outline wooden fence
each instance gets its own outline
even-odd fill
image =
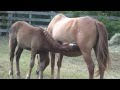
[[[3,32],[1,33],[5,32],[9,32],[9,29],[11,25],[12,24],[16,21],[22,20],[27,22],[34,26],[41,26],[45,27],[48,26],[48,25],[51,20],[57,13],[56,13],[52,11],[0,11],[0,33]],[[120,20],[120,19],[119,17],[111,16],[109,17],[105,17],[112,20]],[[69,17],[73,17],[73,15],[71,14],[64,14]],[[97,16],[93,16],[93,17],[97,18]]]
[[[0,32],[9,32],[9,29],[11,25],[12,24],[16,21],[22,20],[27,22],[34,26],[41,26],[46,27],[49,23],[52,18],[55,14],[54,12],[50,11],[40,11],[42,12],[36,11],[0,11]]]

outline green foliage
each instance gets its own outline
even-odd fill
[[[62,13],[72,13],[75,18],[75,16],[86,15],[97,15],[110,16],[120,16],[120,11],[62,11]]]
[[[98,16],[98,20],[102,22],[103,22],[107,29],[108,33],[108,39],[109,39],[114,35],[116,34],[114,33],[120,33],[120,20],[116,21],[111,20],[109,19],[105,16]]]

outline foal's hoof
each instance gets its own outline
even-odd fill
[[[39,71],[37,69],[36,71],[36,75],[39,75]]]
[[[13,72],[9,71],[9,75],[10,79],[13,79]]]
[[[26,79],[30,79],[30,77],[27,73],[26,78]]]
[[[30,79],[30,77],[26,77],[26,79]]]

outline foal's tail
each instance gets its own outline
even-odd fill
[[[16,46],[17,46],[17,36],[18,28],[16,24],[18,23],[14,23],[10,28],[9,35],[9,42],[10,54],[14,54]]]
[[[98,30],[98,40],[95,46],[95,51],[99,66],[100,66],[105,70],[110,67],[111,62],[110,61],[109,53],[108,46],[108,34],[106,29],[104,25],[103,24],[103,23],[97,21],[96,24],[96,26]],[[99,71],[98,70],[98,74],[97,77],[99,75]]]

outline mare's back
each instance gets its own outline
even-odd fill
[[[54,19],[58,17],[56,17],[51,21],[48,27],[48,31],[52,36],[55,40],[63,42],[70,42],[68,43],[72,42],[76,42],[76,38],[78,37],[76,37],[79,31],[83,30],[87,28],[89,29],[91,28],[91,29],[94,28],[94,29],[96,28],[95,25],[94,20],[96,20],[88,16],[73,18],[69,18],[64,16],[60,16],[62,17],[58,19]],[[84,31],[87,32],[89,31]],[[92,28],[90,27],[92,26]]]

